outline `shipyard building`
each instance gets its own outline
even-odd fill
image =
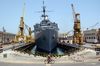
[[[86,41],[90,39],[94,40],[98,40],[96,41],[100,42],[100,27],[99,29],[95,29],[83,31],[84,36],[83,40]],[[91,41],[90,40],[90,42],[91,42]]]
[[[4,42],[7,43],[15,40],[15,34],[11,33],[5,32],[0,31],[0,42]]]

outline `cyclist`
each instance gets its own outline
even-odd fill
[[[51,56],[49,54],[47,58],[49,64],[50,60],[51,62]]]

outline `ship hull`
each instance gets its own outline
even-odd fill
[[[38,33],[35,33],[35,42],[38,48],[39,48],[46,52],[51,52],[57,45],[58,31],[56,31],[52,29],[47,29],[45,30],[44,30]]]

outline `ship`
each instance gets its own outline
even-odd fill
[[[45,12],[48,12],[45,10],[46,6],[44,6],[44,0],[43,3],[43,8],[42,6],[43,10],[44,11],[40,11],[44,13],[40,16],[43,17],[42,21],[38,24],[37,22],[35,26],[34,24],[34,33],[35,41],[37,48],[38,48],[44,51],[49,53],[52,52],[53,49],[57,47],[57,45],[58,33],[59,29],[57,23],[53,22],[52,22],[48,19],[48,15],[45,15]]]

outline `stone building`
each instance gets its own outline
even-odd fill
[[[67,36],[67,40],[73,40],[73,35],[69,35],[71,36]]]
[[[8,43],[6,42],[14,41],[15,39],[15,34],[10,33],[6,32],[4,32],[0,31],[0,41],[4,42]]]
[[[100,27],[98,30],[97,37],[97,39],[100,43]]]
[[[87,39],[98,39],[96,40],[100,41],[100,27],[99,29],[95,29],[83,31],[84,36],[83,40],[85,41]]]

